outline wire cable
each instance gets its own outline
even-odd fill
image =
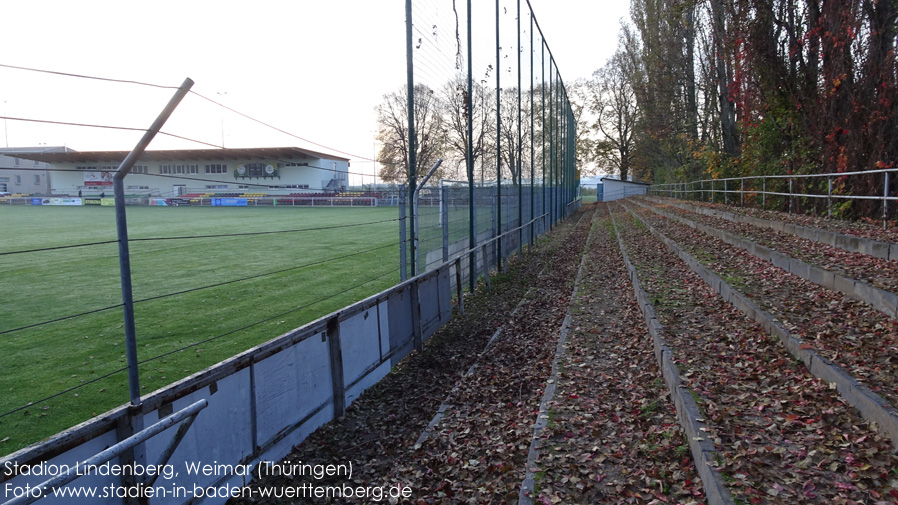
[[[394,222],[399,221],[398,217],[393,219],[383,220],[371,222],[326,226],[298,229],[239,233],[204,235],[165,237],[139,238],[129,239],[129,242],[174,240],[191,239],[216,238],[251,236],[290,233],[295,233],[311,231],[325,231],[329,230]]]
[[[147,298],[136,300],[133,303],[140,303],[179,295],[183,294],[245,281],[318,265],[350,257],[397,245],[398,242],[378,247],[314,262],[308,263],[294,267],[264,273],[209,285]],[[101,308],[81,313],[53,319],[16,328],[0,331],[1,335],[67,320],[117,308],[122,307],[123,303]]]
[[[121,307],[124,305],[122,303],[110,306],[92,310],[85,312],[53,319],[16,328],[0,331],[0,335],[6,334],[36,327],[76,318],[85,316]]]
[[[236,333],[307,308],[358,288],[392,274],[400,270],[397,268],[390,271],[343,290],[290,310],[264,319],[207,339],[193,343],[178,349],[137,362],[139,366],[168,356]],[[129,367],[122,367],[99,377],[45,397],[1,414],[1,418],[81,388],[127,370]]]
[[[390,271],[351,287],[317,300],[282,313],[277,314],[256,322],[201,341],[190,344],[179,349],[175,350],[138,362],[138,364],[144,364],[197,346],[250,328],[312,306],[358,288],[366,284],[370,283],[397,272],[399,267]]]
[[[6,116],[0,116],[0,119],[26,122],[30,122],[71,126],[96,128],[146,132],[148,130],[144,128],[125,127],[109,125],[102,125],[57,121],[27,118],[12,117]],[[3,153],[7,155],[13,155],[16,153]],[[18,153],[21,154],[32,154],[30,153]]]
[[[221,107],[250,120],[302,141],[324,148],[330,151],[350,156],[355,159],[376,163],[376,159],[354,154],[327,146],[304,138],[281,129],[233,109],[191,90],[190,92]],[[127,131],[139,131],[144,132],[149,131],[144,128],[126,127],[57,121],[4,116],[0,116],[0,119],[27,122],[31,122],[69,126],[111,129]],[[68,76],[116,82],[138,84],[170,89],[178,89],[178,87],[156,85],[134,81],[120,80],[86,76],[18,67],[0,64],[0,67],[15,68]],[[159,134],[211,147],[225,149],[223,146],[160,130]],[[353,175],[373,175],[367,174],[353,173]]]
[[[129,238],[128,242],[160,241],[189,239],[224,238],[289,233],[295,233],[311,231],[321,231],[394,222],[400,219],[393,219],[370,222],[307,228],[286,230],[281,230],[257,232],[249,232],[226,234],[200,235],[188,236],[162,237],[133,238]],[[114,244],[120,242],[117,240],[106,241],[50,247],[16,251],[0,252],[0,256],[28,253],[49,251],[65,249],[101,245]]]
[[[49,251],[91,246],[112,244],[120,242],[117,240],[105,241],[71,245],[50,247],[16,251],[0,252],[0,256],[28,253]]]
[[[123,367],[101,376],[59,392],[48,396],[36,401],[30,402],[27,404],[4,413],[0,414],[0,418],[1,418],[14,413],[25,409],[31,406],[39,404],[54,398],[86,386],[127,370],[129,367]]]
[[[132,84],[165,89],[180,89],[176,86],[162,85],[131,80],[126,80],[100,77],[54,71],[24,67],[0,63],[0,67],[19,70],[63,76],[111,82]]]
[[[170,297],[211,288],[223,286],[245,281],[269,276],[319,265],[355,256],[398,245],[397,242],[357,252],[308,263],[297,266],[245,277],[204,286],[156,296],[135,300],[134,303],[146,302]]]
[[[366,156],[362,156],[336,149],[330,147],[304,138],[274,126],[257,119],[220,103],[197,92],[190,90],[190,93],[210,102],[229,111],[274,130],[292,137],[329,150],[335,152],[347,155],[356,158],[372,161],[375,161],[373,159]]]
[[[222,104],[191,89],[189,92],[218,106],[252,121],[292,137],[329,150],[356,158],[371,161],[376,161],[366,156],[362,156],[333,148],[310,140],[291,133]],[[161,85],[131,80],[117,79],[54,71],[17,66],[5,64],[0,64],[0,67],[12,69],[70,77],[96,80],[110,82],[133,84],[164,89],[179,89],[178,86]],[[5,119],[24,120],[15,118],[3,118]],[[77,125],[80,126],[96,126],[94,125]]]

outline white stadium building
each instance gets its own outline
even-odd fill
[[[125,193],[161,197],[238,194],[281,195],[304,194],[333,194],[345,191],[348,184],[349,159],[294,147],[279,148],[211,149],[183,150],[148,150],[141,156],[125,179]],[[80,152],[68,149],[60,152],[39,152],[17,153],[19,158],[46,163],[50,168],[50,187],[52,195],[81,196],[112,195],[112,174],[129,153],[125,151],[90,151]]]

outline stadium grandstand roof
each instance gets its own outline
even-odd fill
[[[74,152],[73,150],[63,146],[40,146],[36,147],[10,147],[0,148],[0,155],[10,155],[27,153],[29,154],[55,152],[53,153]]]
[[[645,182],[630,180],[622,180],[616,177],[610,176],[605,176],[600,179],[600,182],[603,182],[607,180],[617,182],[632,184],[647,186],[650,186],[651,184]]]
[[[350,161],[346,158],[295,147],[279,147],[275,148],[232,148],[210,149],[166,150],[146,150],[138,161],[207,160],[240,160],[258,158],[268,158],[281,160],[312,158],[346,161]],[[98,162],[121,163],[130,151],[76,151],[69,149],[63,152],[31,152],[16,154],[20,158],[51,163],[70,162],[77,163]]]

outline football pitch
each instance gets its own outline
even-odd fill
[[[397,208],[325,208],[127,207],[141,391],[146,394],[347,305],[397,284],[399,277],[399,229]],[[129,401],[118,254],[113,207],[48,207],[0,206],[0,454],[7,454]]]

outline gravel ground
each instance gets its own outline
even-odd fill
[[[798,503],[853,504],[898,503],[898,458],[891,451],[891,443],[869,426],[829,386],[814,378],[801,363],[792,359],[780,342],[728,304],[619,205],[611,205],[626,246],[665,329],[683,379],[693,391],[711,426],[707,434],[723,457],[720,468],[734,497],[744,503],[794,504]],[[699,241],[714,257],[730,254],[704,237]],[[679,228],[670,236],[682,244],[689,231]],[[665,232],[681,226],[670,223]]]

